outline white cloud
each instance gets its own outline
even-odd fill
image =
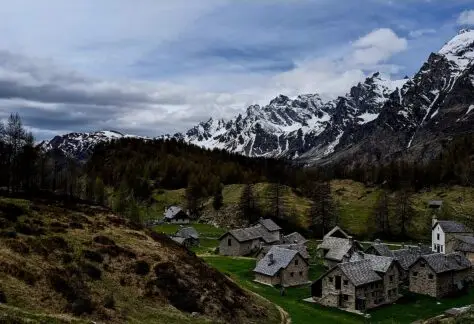
[[[458,18],[457,22],[461,25],[474,25],[474,10],[465,10],[467,11],[463,11]]]
[[[412,38],[417,38],[421,37],[425,35],[434,34],[436,33],[436,30],[434,29],[417,29],[419,30],[414,30],[409,32],[409,37]]]
[[[386,28],[382,28],[373,31],[357,40],[357,41],[353,43],[354,51],[351,58],[354,64],[360,64],[367,65],[376,64],[388,60],[391,56],[407,49],[407,39],[398,37],[393,30]]]

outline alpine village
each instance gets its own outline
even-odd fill
[[[16,112],[0,125],[0,323],[286,323],[474,323],[474,31],[463,30],[427,59],[416,74],[391,83],[377,72],[348,90],[346,95],[325,103],[316,93],[292,99],[281,94],[265,106],[250,106],[245,113],[229,120],[207,120],[183,133],[149,138],[108,131],[59,135],[37,143]]]

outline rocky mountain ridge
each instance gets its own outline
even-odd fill
[[[210,119],[195,126],[184,133],[162,136],[158,138],[174,138],[209,149],[218,148],[253,157],[270,157],[291,159],[308,165],[332,163],[340,160],[352,163],[368,163],[385,161],[401,156],[425,160],[432,158],[441,151],[441,142],[459,134],[473,131],[474,101],[473,88],[474,30],[463,30],[438,51],[431,54],[418,72],[411,78],[392,81],[377,72],[351,88],[346,95],[324,102],[318,94],[301,95],[292,99],[281,94],[264,106],[252,105],[243,113],[230,120]],[[105,134],[99,132],[87,134],[71,133],[42,144],[45,149],[59,148],[66,154],[85,159],[96,143],[126,136],[119,133]]]

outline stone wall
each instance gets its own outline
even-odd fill
[[[399,267],[393,263],[388,270],[383,276],[384,296],[385,302],[392,303],[399,299],[399,295],[398,290],[400,283],[400,274]]]
[[[471,269],[461,271],[444,273],[438,275],[437,282],[437,297],[440,298],[450,294],[456,292],[458,289],[456,285],[457,282],[461,282],[468,279],[471,274]]]
[[[409,290],[415,293],[427,295],[433,297],[437,297],[438,283],[437,284],[438,279],[435,272],[422,260],[418,260],[411,268],[409,272]]]
[[[384,285],[382,280],[380,280],[375,282],[361,286],[357,287],[356,294],[357,298],[365,298],[365,308],[370,309],[378,306],[385,302],[384,293]]]
[[[274,276],[268,276],[263,274],[257,273],[255,273],[255,281],[257,281],[261,283],[274,286],[275,285],[279,285],[280,283],[280,273]]]
[[[325,306],[343,308],[355,309],[355,288],[353,285],[339,268],[335,268],[332,272],[326,275],[322,280],[322,297],[312,297],[315,301]],[[341,276],[341,290],[335,288],[336,276]],[[343,295],[347,295],[347,300],[344,299]],[[347,281],[347,285],[343,285],[345,280]],[[341,305],[339,305],[339,300],[341,301]]]
[[[168,221],[169,223],[174,224],[189,224],[190,222],[191,221],[187,218],[184,219],[178,218],[174,219],[172,219]]]
[[[309,267],[307,262],[298,254],[297,254],[286,268],[281,271],[282,278],[282,282],[284,286],[294,286],[306,284],[308,281],[308,273]]]
[[[260,240],[254,240],[250,241],[242,242],[237,241],[232,235],[228,234],[220,239],[219,250],[219,254],[223,255],[232,256],[240,256],[247,255],[254,251],[254,250],[260,246]],[[228,240],[230,240],[231,245],[229,247]]]

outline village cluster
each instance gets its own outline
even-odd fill
[[[396,302],[400,298],[402,289],[415,293],[440,298],[455,294],[467,289],[473,280],[472,262],[474,262],[474,232],[463,224],[453,221],[439,220],[433,216],[431,229],[432,235],[432,246],[402,246],[398,249],[390,249],[388,245],[376,239],[370,246],[364,249],[362,245],[337,226],[325,235],[317,248],[317,255],[328,270],[311,284],[309,277],[310,257],[306,245],[308,241],[300,234],[296,232],[286,235],[282,235],[282,230],[272,219],[261,219],[251,227],[230,230],[220,237],[218,250],[219,254],[229,256],[254,256],[258,260],[253,270],[256,282],[267,285],[286,287],[310,284],[311,297],[306,300],[356,313],[362,313],[369,309]],[[199,244],[199,234],[191,227],[181,228],[171,239],[188,247]],[[190,222],[183,211],[176,208],[165,213],[165,221],[183,224]]]

